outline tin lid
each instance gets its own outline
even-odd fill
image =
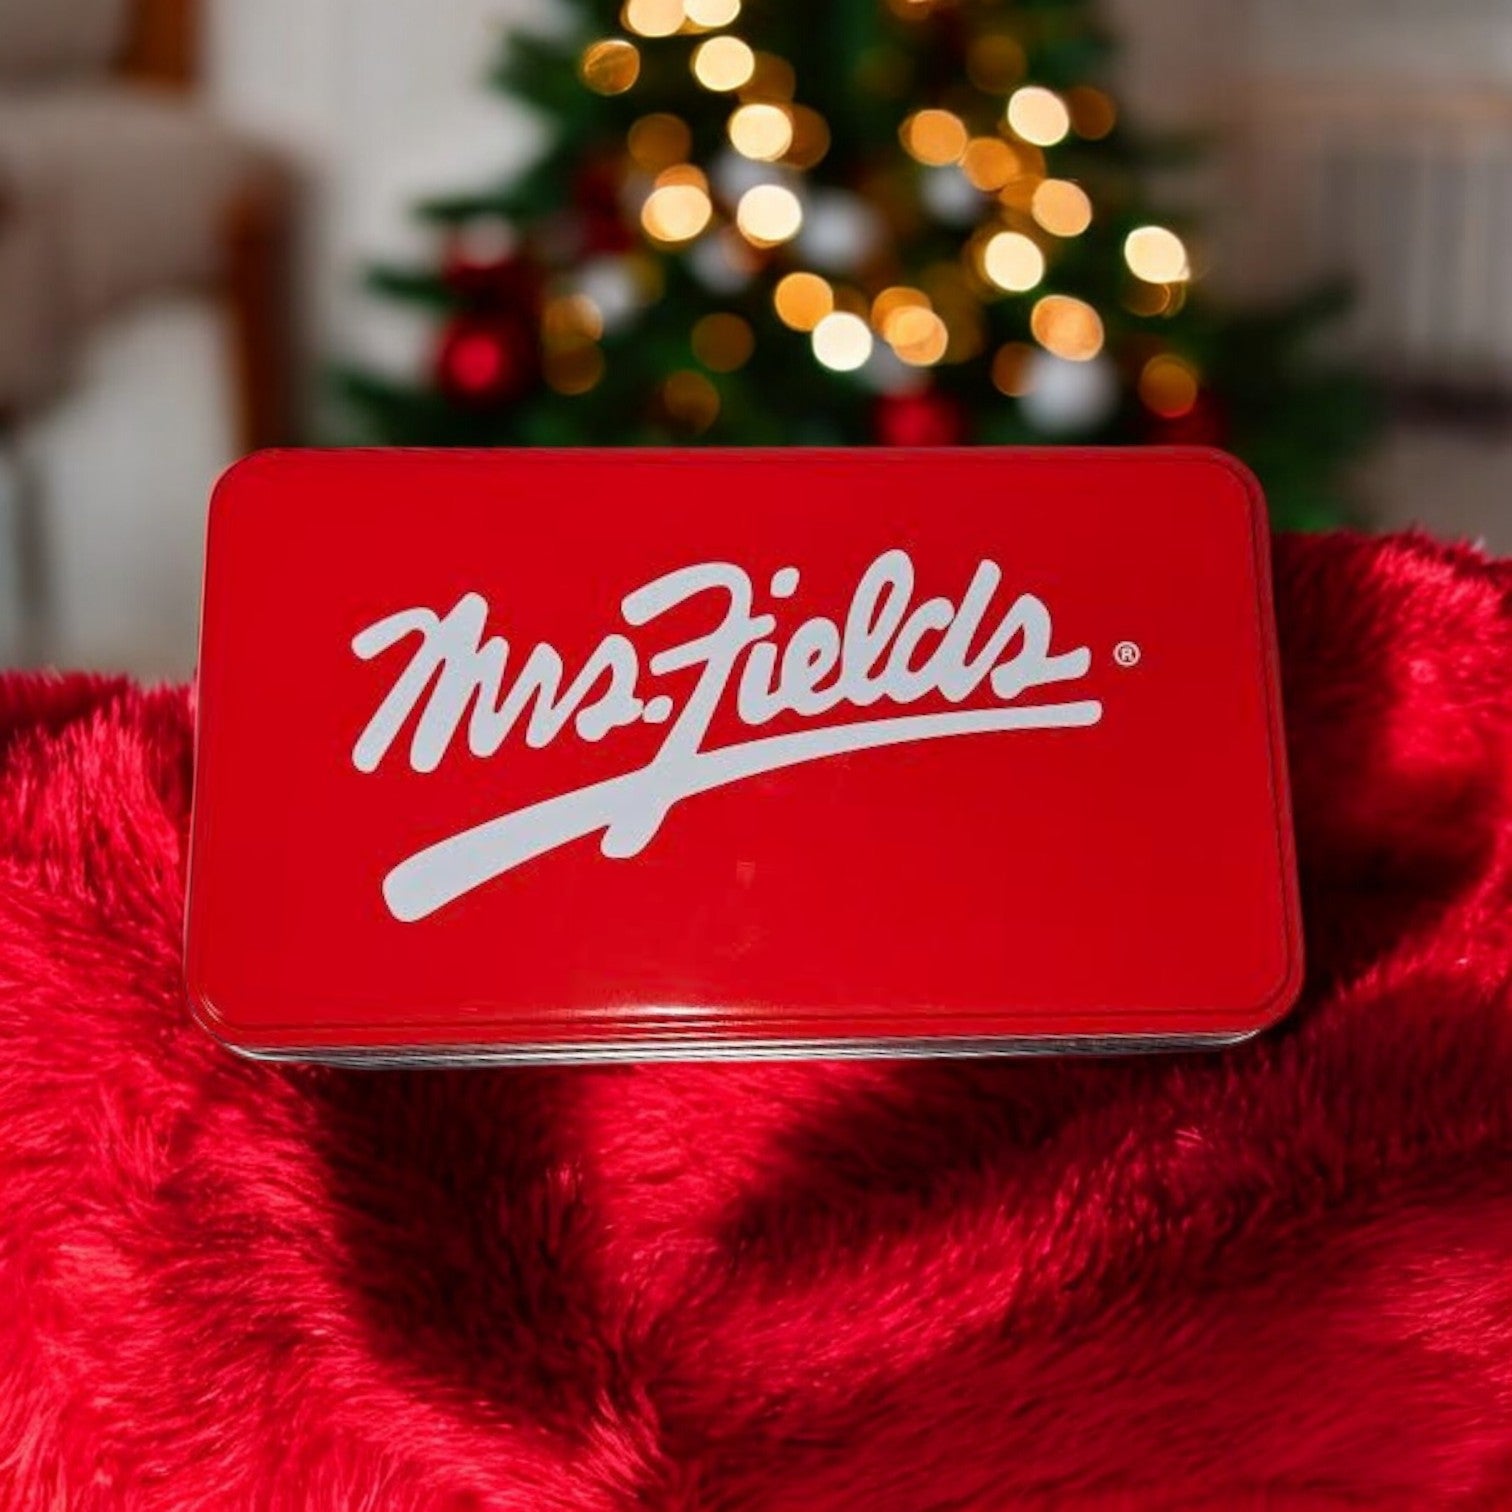
[[[1301,951],[1262,499],[1239,464],[1208,450],[779,452],[289,452],[255,455],[225,476],[212,499],[203,619],[187,950],[188,985],[202,1022],[232,1046],[257,1053],[627,1054],[973,1047],[1007,1040],[1237,1038],[1281,1014],[1298,992]]]

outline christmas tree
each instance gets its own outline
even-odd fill
[[[342,381],[366,440],[425,445],[1210,443],[1229,447],[1262,475],[1278,525],[1317,525],[1340,515],[1339,475],[1370,432],[1370,395],[1359,377],[1317,359],[1312,337],[1338,303],[1330,292],[1266,313],[1236,314],[1203,297],[1197,232],[1150,205],[1146,186],[1167,147],[1139,137],[1106,88],[1111,46],[1087,0],[576,0],[561,33],[512,37],[496,83],[540,112],[551,138],[539,161],[511,181],[419,208],[439,232],[435,267],[372,269],[373,291],[433,307],[437,331],[432,369],[411,385],[353,370]]]

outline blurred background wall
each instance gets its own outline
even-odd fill
[[[1512,256],[1512,11],[1504,0],[1117,0],[1109,7],[1123,39],[1122,99],[1146,120],[1213,131],[1222,150],[1169,187],[1216,217],[1216,279],[1241,295],[1281,290],[1318,271],[1349,271],[1361,294],[1344,340],[1391,381],[1393,424],[1363,470],[1360,495],[1376,524],[1412,522],[1512,551]],[[336,352],[400,373],[417,361],[427,338],[418,319],[360,295],[353,270],[371,254],[403,256],[425,245],[408,214],[415,199],[491,179],[533,150],[534,129],[518,107],[479,86],[504,30],[521,19],[540,24],[542,0],[207,0],[196,44],[196,107],[266,148],[291,171],[297,203],[291,288],[296,374],[292,405],[298,430],[318,435],[326,401],[321,367]],[[93,329],[65,391],[22,419],[8,470],[29,469],[42,483],[50,601],[44,643],[24,646],[17,618],[14,552],[0,584],[0,654],[179,676],[192,667],[201,520],[210,481],[240,447],[235,370],[223,300],[176,291],[130,302]],[[15,476],[0,488],[15,508]]]

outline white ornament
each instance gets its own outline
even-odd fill
[[[727,147],[719,153],[710,166],[710,179],[720,198],[733,205],[750,189],[765,184],[778,184],[798,192],[795,176],[779,167],[747,158]]]
[[[878,249],[886,232],[879,213],[863,199],[847,190],[815,190],[807,196],[804,207],[804,221],[795,244],[798,256],[806,264],[827,272],[841,273],[852,272],[866,262]]]
[[[517,248],[519,239],[513,225],[503,217],[492,215],[472,217],[458,226],[453,234],[455,247],[465,261],[477,265],[486,265],[501,262],[513,255]]]
[[[738,293],[748,285],[753,275],[756,264],[743,258],[725,235],[718,234],[700,237],[686,254],[688,265],[699,282],[712,293],[726,295]]]
[[[879,341],[857,376],[865,386],[879,393],[894,395],[920,392],[929,386],[930,377],[926,369],[904,363],[885,342]]]
[[[606,333],[622,329],[634,318],[644,303],[644,291],[628,259],[606,254],[589,259],[578,269],[573,282],[573,292],[586,296],[599,311]]]
[[[1028,360],[1024,377],[1029,387],[1018,401],[1024,417],[1035,429],[1050,437],[1092,431],[1112,416],[1118,405],[1119,385],[1114,366],[1104,354],[1087,361],[1071,361],[1037,349]]]
[[[940,221],[953,226],[973,225],[982,213],[983,195],[956,166],[926,168],[921,175],[920,196],[925,208]]]

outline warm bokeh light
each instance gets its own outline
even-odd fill
[[[1170,354],[1153,357],[1143,368],[1138,385],[1139,398],[1155,415],[1168,419],[1175,419],[1189,414],[1196,405],[1199,393],[1199,379],[1196,370],[1185,360]]]
[[[1146,282],[1165,284],[1181,282],[1190,277],[1190,264],[1186,249],[1180,238],[1167,228],[1151,225],[1138,228],[1128,234],[1124,246],[1124,257],[1131,271]]]
[[[865,364],[872,352],[873,339],[865,321],[858,315],[847,312],[837,311],[827,315],[814,327],[811,338],[814,355],[821,364],[835,371],[853,371]]]
[[[829,284],[822,278],[809,272],[796,272],[787,275],[780,280],[774,292],[774,306],[779,319],[790,328],[802,331],[812,331],[834,308],[834,296]]]
[[[633,44],[625,40],[610,39],[596,42],[586,48],[581,57],[579,67],[580,76],[587,87],[600,94],[611,95],[625,92],[634,84],[639,74],[640,60],[639,52]]]
[[[944,322],[932,309],[918,306],[908,306],[895,311],[887,323],[886,335],[889,343],[900,360],[914,366],[929,366],[939,362],[946,352],[949,334]]]
[[[1062,295],[1047,295],[1037,302],[1031,314],[1031,328],[1036,340],[1052,354],[1071,361],[1087,361],[1098,355],[1104,343],[1104,328],[1100,317],[1092,306],[1079,299]]]
[[[1173,304],[1173,296],[1182,286],[1149,284],[1137,279],[1130,279],[1123,290],[1121,301],[1125,308],[1139,316],[1160,316],[1169,312]]]
[[[627,143],[632,160],[643,170],[654,174],[676,163],[686,160],[691,150],[691,134],[686,124],[677,116],[664,113],[655,113],[642,117],[633,123],[628,132]]]
[[[980,262],[983,274],[996,286],[1008,292],[1025,292],[1037,286],[1045,274],[1045,259],[1040,247],[1028,236],[1018,232],[1002,231],[992,236],[982,249]]]
[[[952,362],[965,361],[980,352],[984,339],[981,302],[976,286],[956,260],[942,260],[927,267],[920,276],[920,285],[929,296],[932,306],[946,324],[949,334],[949,343],[945,360]]]
[[[792,101],[796,88],[796,78],[793,66],[780,56],[767,52],[756,52],[754,56],[753,68],[750,76],[740,88],[741,98],[748,101]]]
[[[917,161],[930,166],[942,166],[956,162],[963,156],[968,140],[966,128],[960,118],[951,112],[939,109],[923,109],[909,116],[902,124],[899,133],[904,150]]]
[[[887,338],[889,331],[889,321],[900,311],[907,308],[932,308],[928,295],[918,288],[900,285],[886,287],[873,299],[870,309],[870,317],[873,327]]]
[[[743,156],[759,161],[772,161],[784,156],[793,142],[793,123],[788,111],[781,106],[767,103],[755,103],[741,106],[732,113],[727,124],[727,133],[732,144]]]
[[[777,184],[759,184],[748,190],[741,198],[736,209],[736,224],[743,235],[756,246],[773,246],[789,240],[798,233],[802,223],[802,206],[792,190]]]
[[[792,108],[790,118],[792,138],[783,160],[793,166],[806,169],[814,166],[824,158],[830,146],[830,131],[824,119],[817,111],[807,107],[797,106]]]
[[[724,92],[736,90],[750,79],[755,67],[755,56],[748,44],[736,37],[725,35],[709,39],[694,50],[691,64],[694,75],[700,84],[713,91]]]
[[[961,159],[961,170],[975,187],[985,192],[996,192],[1021,174],[1023,167],[1019,154],[1007,143],[996,137],[978,137],[969,140]]]
[[[870,301],[862,290],[851,285],[837,284],[832,289],[834,308],[838,311],[855,314],[864,320],[869,319],[870,309]]]
[[[691,345],[698,360],[711,370],[717,372],[732,372],[748,361],[754,349],[754,336],[750,325],[740,316],[722,312],[707,315],[696,323],[691,334]]]
[[[697,433],[708,429],[718,416],[720,405],[719,394],[709,379],[702,374],[689,370],[683,370],[671,373],[662,385],[661,394],[662,401],[669,416],[678,423]]]
[[[659,188],[674,185],[690,185],[708,193],[708,178],[700,167],[690,162],[681,162],[663,169],[654,179],[654,187]]]
[[[638,306],[646,306],[654,303],[661,298],[665,288],[665,276],[661,260],[652,256],[638,252],[622,257],[615,266],[627,275],[628,285]]]
[[[972,83],[985,93],[1007,94],[1023,77],[1027,66],[1023,49],[1015,39],[1006,35],[999,34],[979,37],[970,44],[967,55],[967,71]]]
[[[1072,126],[1076,133],[1085,140],[1100,140],[1112,132],[1117,120],[1117,111],[1114,101],[1105,93],[1093,86],[1075,86],[1067,92],[1066,101],[1070,113]]]
[[[543,377],[548,386],[558,393],[571,396],[586,393],[597,385],[604,373],[605,360],[599,348],[589,343],[579,343],[556,349],[547,349],[543,359]]]
[[[1053,146],[1063,140],[1070,130],[1070,115],[1064,102],[1054,92],[1039,86],[1026,86],[1017,90],[1008,101],[1006,116],[1011,129],[1025,141],[1043,147]]]
[[[549,299],[542,310],[542,342],[549,348],[565,348],[598,340],[603,335],[604,325],[603,315],[597,304],[587,294],[578,293]]]
[[[1078,236],[1088,229],[1092,219],[1092,205],[1086,193],[1076,184],[1066,180],[1048,179],[1037,185],[1031,200],[1031,212],[1035,221],[1047,231],[1056,236],[1066,238]]]
[[[740,0],[684,0],[683,8],[688,21],[701,28],[713,29],[729,25],[738,17],[740,10]]]
[[[1000,392],[1010,397],[1019,397],[1028,392],[1032,385],[1030,364],[1035,350],[1026,343],[1012,342],[1002,346],[994,356],[991,369],[992,382]]]
[[[674,244],[692,240],[707,226],[712,214],[712,204],[706,189],[695,182],[673,182],[661,184],[652,191],[642,207],[641,218],[644,229],[655,240]],[[678,170],[667,170],[675,174]]]
[[[683,0],[627,0],[620,15],[625,29],[646,37],[660,37],[671,36],[681,28],[685,19]]]

